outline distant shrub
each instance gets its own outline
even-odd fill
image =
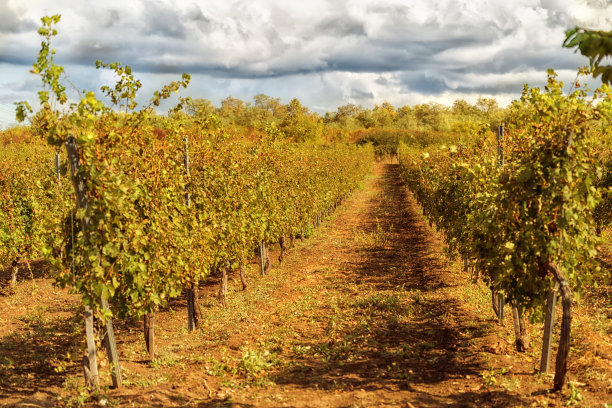
[[[373,128],[352,133],[352,138],[356,144],[361,145],[371,143],[377,158],[381,158],[396,155],[400,142],[410,146],[417,146],[423,148],[432,145],[437,145],[456,142],[460,137],[459,133],[443,131],[417,130],[382,128]]]
[[[16,144],[27,143],[32,140],[32,136],[29,127],[25,126],[16,126],[0,131],[0,146],[6,146],[10,144]]]

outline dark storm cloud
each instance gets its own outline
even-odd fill
[[[372,91],[368,91],[368,92],[353,88],[352,87],[350,95],[350,98],[358,100],[373,100],[375,97]]]
[[[31,30],[37,26],[36,22],[32,18],[24,17],[10,6],[7,0],[0,0],[0,34],[20,33],[26,31]]]
[[[35,53],[31,53],[31,55],[20,54],[20,55],[11,54],[7,53],[5,49],[0,45],[0,63],[4,63],[11,64],[19,66],[27,66],[32,64]]]
[[[347,46],[339,49],[335,52],[323,58],[330,70],[353,72],[387,72],[412,69],[426,65],[429,57],[433,55],[433,51],[426,46],[428,45],[421,43],[403,44],[399,47],[388,44],[383,45],[378,41],[374,41],[368,39],[356,44]]]
[[[612,24],[609,0],[526,0],[483,2],[468,0],[311,0],[307,2],[289,2],[281,0],[211,0],[204,2],[189,0],[107,0],[103,2],[77,2],[70,0],[11,0],[0,0],[0,64],[0,98],[4,99],[31,92],[35,101],[36,93],[19,87],[36,57],[41,42],[36,30],[41,15],[60,13],[62,18],[54,44],[58,51],[55,62],[65,65],[72,80],[82,89],[99,89],[100,83],[112,81],[111,75],[92,68],[96,59],[108,62],[118,61],[132,67],[137,77],[148,78],[155,90],[184,71],[194,75],[193,85],[203,92],[220,96],[277,92],[287,97],[303,97],[306,104],[334,107],[352,101],[373,104],[388,100],[403,104],[434,98],[439,101],[480,93],[494,95],[520,95],[524,82],[545,81],[544,69],[555,68],[570,77],[577,67],[588,61],[561,46],[564,31],[576,24],[598,29],[609,29]]]
[[[366,31],[363,23],[344,15],[324,19],[324,20],[315,26],[315,33],[331,35],[336,37],[355,36],[366,36]]]
[[[375,81],[376,84],[382,85],[384,86],[389,85],[389,80],[386,78],[382,76],[379,76]]]
[[[453,89],[454,92],[463,93],[491,94],[510,93],[515,93],[519,90],[522,90],[524,84],[528,83],[527,81],[519,79],[518,80],[503,82],[499,82],[494,84],[486,85],[480,85],[472,87],[464,86],[460,86]],[[542,80],[544,77],[542,75]]]
[[[431,58],[443,51],[467,44],[478,44],[488,41],[482,35],[469,32],[445,36],[438,33],[437,21],[431,19],[419,24],[410,21],[412,11],[410,7],[376,7],[367,11],[377,15],[384,25],[368,31],[367,23],[347,12],[330,16],[320,15],[320,21],[306,31],[297,29],[291,41],[286,41],[287,33],[281,33],[270,24],[257,25],[257,16],[238,15],[223,19],[209,17],[200,6],[193,4],[184,10],[160,1],[144,3],[140,25],[134,28],[134,19],[122,18],[116,9],[106,10],[104,21],[99,23],[103,27],[112,26],[114,32],[125,32],[122,36],[100,34],[79,36],[69,55],[64,57],[67,62],[87,65],[98,59],[106,61],[121,61],[140,71],[156,73],[180,72],[201,73],[223,78],[269,78],[330,71],[369,73],[432,69]],[[446,27],[446,32],[461,32],[461,27],[455,23]],[[314,52],[308,64],[304,64],[307,52]],[[253,52],[253,48],[262,49],[261,53]],[[301,54],[305,58],[294,58]]]
[[[536,45],[534,52],[502,44],[488,59],[474,61],[470,58],[435,59],[446,52],[468,48],[485,47],[506,36],[512,36],[525,26],[520,19],[501,10],[487,19],[471,20],[440,2],[425,6],[417,4],[368,6],[362,15],[355,16],[348,4],[339,12],[315,16],[310,26],[287,31],[269,21],[262,21],[248,9],[238,9],[235,15],[212,17],[197,4],[192,4],[183,9],[172,3],[156,0],[143,3],[140,15],[125,16],[116,9],[105,10],[103,19],[96,20],[92,11],[85,12],[93,22],[103,28],[112,27],[112,32],[101,31],[77,37],[66,60],[71,63],[88,65],[97,59],[121,61],[140,71],[158,73],[187,71],[225,78],[270,78],[331,71],[364,73],[442,71],[461,68],[470,72],[508,72],[522,65],[542,69],[550,67],[551,58]],[[548,24],[558,24],[566,18],[564,13],[552,7],[543,15]],[[444,87],[433,76],[424,77],[426,87],[442,91]],[[421,90],[423,80],[409,83]],[[563,68],[571,66],[571,57],[563,61]],[[11,62],[22,61],[15,57]]]
[[[121,56],[129,53],[130,49],[117,43],[105,42],[107,43],[101,43],[94,40],[92,41],[82,40],[73,46],[73,47],[65,62],[75,64],[90,66],[94,65],[95,61],[99,60],[106,63],[118,61],[122,61]]]
[[[119,24],[120,24],[121,18],[121,14],[119,10],[115,9],[110,9],[112,10],[107,10],[105,14],[105,21],[102,25],[104,28],[109,29]]]
[[[434,73],[430,74],[421,72],[419,73],[408,72],[400,74],[399,77],[404,91],[409,91],[427,94],[436,94],[441,93],[450,89],[443,77],[440,77],[438,73]]]
[[[206,17],[202,10],[197,4],[194,4],[186,11],[185,16],[188,20],[193,21],[199,22],[210,23],[211,22],[210,18]]]
[[[186,29],[183,17],[178,12],[177,8],[173,7],[171,3],[163,3],[159,1],[147,1],[144,5],[144,23],[143,34],[150,35],[173,38],[181,40],[186,39]]]
[[[208,33],[215,29],[212,19],[206,16],[198,4],[194,4],[185,14],[186,20],[193,23],[202,33]]]

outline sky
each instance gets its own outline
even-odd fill
[[[0,0],[0,129],[15,124],[13,102],[26,99],[35,107],[41,80],[29,72],[40,47],[41,38],[36,33],[43,15],[62,14],[55,41],[56,63],[65,66],[71,98],[78,98],[77,91],[98,91],[101,85],[115,83],[112,73],[95,69],[95,61],[116,62],[131,66],[135,76],[143,82],[140,101],[146,103],[154,91],[170,81],[179,80],[182,71],[192,75],[191,85],[180,95],[208,99],[218,106],[221,100],[229,96],[249,101],[258,93],[280,98],[283,104],[296,97],[315,112],[324,113],[350,103],[370,107],[386,101],[398,106],[435,102],[450,105],[458,98],[473,103],[481,96],[496,98],[502,106],[519,97],[525,83],[541,87],[546,81],[546,69],[553,68],[566,83],[574,79],[577,67],[587,64],[587,59],[562,46],[564,31],[577,25],[589,29],[612,30],[612,0],[213,0],[104,0]]]

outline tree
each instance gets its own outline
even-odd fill
[[[308,141],[314,141],[320,139],[323,131],[323,125],[319,116],[311,112],[305,107],[301,103],[297,98],[292,99],[287,107],[287,114],[281,125],[281,130],[288,136],[295,141],[299,142]]]
[[[376,124],[376,122],[371,109],[364,109],[363,111],[359,112],[356,118],[361,124],[366,129],[374,127]]]
[[[246,125],[247,119],[245,102],[239,99],[229,96],[221,101],[221,107],[218,109],[219,115],[229,123],[236,125]]]
[[[447,130],[449,127],[447,122],[448,118],[444,114],[449,109],[438,103],[427,103],[429,104],[415,105],[413,111],[418,122],[419,127],[429,130]]]
[[[483,113],[490,116],[500,110],[497,100],[494,98],[479,97],[476,103],[476,107]]]
[[[328,124],[332,124],[344,130],[351,130],[361,128],[361,124],[357,118],[358,114],[363,111],[363,107],[359,105],[347,104],[337,108],[336,112],[328,112],[325,114],[324,123]]]
[[[452,113],[457,116],[463,117],[478,116],[481,112],[477,107],[470,104],[463,99],[459,99],[454,101],[452,108]]]
[[[205,116],[214,113],[215,109],[216,109],[210,100],[202,98],[192,99],[188,98],[185,104],[185,111],[189,114],[193,116]]]
[[[397,114],[396,110],[391,104],[387,102],[383,102],[380,106],[376,104],[372,112],[373,117],[375,122],[377,126],[381,127],[390,126],[393,122]]]

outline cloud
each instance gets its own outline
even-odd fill
[[[181,15],[176,8],[167,3],[154,0],[146,3],[144,9],[144,16],[143,34],[148,36],[152,35],[167,38],[182,40],[186,39],[185,15]],[[200,16],[196,15],[196,22]]]
[[[450,89],[450,87],[445,83],[444,77],[434,74],[422,73],[424,72],[417,73],[407,72],[400,75],[401,82],[403,86],[402,89],[405,92],[409,91],[427,94],[439,94]]]
[[[35,22],[32,18],[23,15],[26,13],[22,10],[19,10],[12,8],[8,0],[0,0],[0,34],[13,34],[22,32],[37,27]]]
[[[356,100],[362,101],[363,100],[372,100],[375,98],[374,93],[370,91],[368,92],[353,88],[351,90],[350,98]]]
[[[121,22],[122,16],[121,11],[115,8],[104,10],[105,11],[98,10],[98,18],[101,22],[101,28],[107,30],[111,29],[116,26]],[[102,19],[99,18],[102,17]]]
[[[585,58],[561,47],[565,30],[577,24],[585,27],[610,29],[612,21],[608,0],[516,0],[512,2],[476,0],[333,0],[313,0],[306,2],[287,2],[283,0],[213,0],[206,2],[158,0],[108,0],[101,3],[34,0],[23,2],[0,0],[0,63],[0,77],[26,75],[40,45],[35,23],[42,15],[60,13],[63,17],[54,43],[58,51],[56,61],[65,66],[72,80],[84,89],[98,89],[103,80],[112,80],[112,75],[92,69],[95,60],[118,61],[131,66],[138,77],[151,81],[150,90],[155,89],[186,72],[194,74],[193,95],[221,99],[230,94],[245,100],[259,92],[281,97],[299,97],[307,105],[323,110],[345,103],[380,103],[386,100],[401,104],[428,99],[442,101],[455,96],[468,99],[479,92],[506,98],[519,96],[524,82],[545,81],[544,69],[553,68],[568,73],[587,62]],[[21,77],[0,88],[0,97],[26,91],[16,89]]]
[[[366,31],[363,23],[346,15],[339,16],[335,16],[326,18],[315,26],[314,35],[328,35],[336,38],[350,36],[366,36]]]

